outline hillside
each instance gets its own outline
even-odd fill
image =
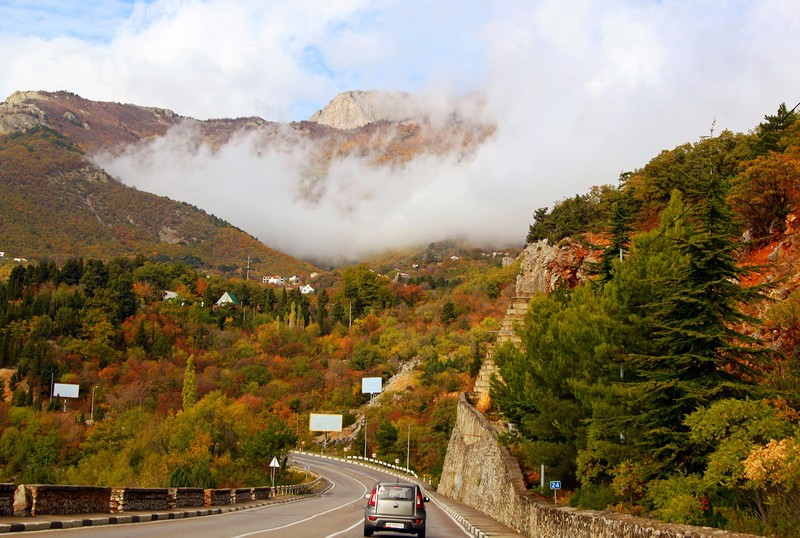
[[[122,183],[113,180],[97,165],[129,152],[135,156],[150,143],[174,134],[181,147],[217,153],[228,143],[247,137],[249,150],[258,153],[273,151],[287,154],[305,147],[299,166],[300,184],[295,187],[294,201],[314,205],[325,190],[328,171],[340,161],[357,161],[368,167],[401,167],[417,157],[428,155],[467,157],[495,132],[493,126],[469,117],[480,109],[479,104],[465,101],[448,107],[426,105],[407,95],[378,92],[347,92],[338,96],[312,120],[282,124],[256,117],[195,120],[162,108],[89,100],[70,92],[16,92],[0,105],[0,136],[18,135],[39,127],[60,135],[57,143],[4,142],[4,146],[27,144],[27,154],[6,147],[8,165],[4,173],[7,200],[25,200],[16,212],[5,213],[5,251],[29,259],[45,256],[60,260],[72,255],[95,256],[135,255],[143,252],[173,260],[187,260],[213,270],[242,269],[248,256],[257,275],[307,273],[313,271],[313,262],[298,262],[222,227],[212,215],[198,219],[204,208],[167,209],[168,202],[126,189]],[[51,162],[51,175],[69,171],[69,185],[39,176],[34,182],[28,176],[34,174],[27,161]],[[357,119],[352,125],[343,119],[341,108],[355,100],[358,96]],[[210,241],[217,234],[236,235],[228,249],[218,246],[231,238]],[[68,196],[64,190],[50,191],[55,184],[72,193]],[[47,207],[58,211],[37,211]]]
[[[24,258],[31,261],[44,259],[62,262],[70,258],[92,257],[102,259],[140,254],[166,260],[180,261],[205,270],[228,272],[244,267],[249,255],[252,268],[266,274],[284,274],[307,273],[317,270],[312,266],[268,248],[249,235],[195,207],[130,188],[115,180],[91,163],[80,149],[65,136],[45,127],[35,127],[30,130],[0,137],[0,225],[3,230],[3,250],[7,257]]]

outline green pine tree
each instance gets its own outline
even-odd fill
[[[741,278],[748,272],[736,265],[730,216],[724,204],[725,186],[719,174],[708,173],[703,179],[706,186],[705,197],[687,210],[685,219],[691,224],[691,232],[675,244],[676,253],[686,260],[685,269],[664,280],[660,299],[650,305],[649,318],[656,320],[653,333],[654,350],[644,353],[632,353],[628,358],[634,374],[629,400],[629,414],[624,421],[624,430],[635,436],[636,445],[657,476],[676,469],[691,471],[702,468],[703,456],[689,441],[688,428],[683,424],[686,417],[700,407],[725,398],[742,398],[757,394],[758,388],[753,382],[752,367],[765,352],[757,340],[736,330],[741,322],[758,323],[741,312],[741,305],[761,300],[763,296],[760,288],[742,287]]]
[[[632,223],[634,216],[634,202],[630,193],[626,193],[621,195],[617,201],[613,204],[612,209],[610,232],[611,236],[611,242],[603,251],[599,268],[600,282],[604,284],[613,278],[612,273],[613,262],[618,259],[622,259],[624,252],[628,249],[633,229]]]

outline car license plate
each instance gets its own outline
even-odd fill
[[[404,529],[405,527],[406,526],[402,523],[394,522],[387,522],[385,525],[386,528],[399,529]]]

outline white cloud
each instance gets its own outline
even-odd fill
[[[490,2],[480,0],[429,2],[392,0],[292,1],[159,0],[136,4],[106,40],[54,37],[54,22],[38,19],[48,30],[23,37],[0,26],[0,47],[18,53],[0,56],[0,94],[20,89],[68,89],[89,98],[172,108],[180,114],[201,118],[258,115],[271,120],[304,119],[344,89],[420,90],[443,97],[482,90],[498,126],[497,136],[467,163],[425,158],[397,172],[367,169],[354,162],[337,163],[327,179],[325,195],[316,206],[297,202],[297,189],[306,184],[298,166],[308,150],[254,157],[246,140],[216,153],[189,154],[165,140],[145,150],[157,167],[130,159],[114,163],[115,169],[129,184],[194,203],[253,233],[264,242],[294,254],[352,253],[382,246],[389,237],[398,241],[431,240],[456,232],[521,242],[534,210],[602,183],[613,183],[620,172],[642,166],[660,151],[705,135],[716,118],[717,129],[748,130],[785,100],[791,108],[799,99],[800,73],[790,64],[800,50],[800,11],[793,0],[715,2],[615,0],[563,2],[559,0]]]

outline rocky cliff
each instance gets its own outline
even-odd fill
[[[583,267],[586,260],[591,258],[591,253],[586,248],[575,242],[558,246],[549,244],[547,240],[543,240],[529,244],[519,256],[522,261],[516,284],[516,296],[529,297],[537,293],[548,293],[556,289],[560,286],[574,287],[586,280],[587,276]]]
[[[339,94],[322,109],[311,115],[310,121],[338,129],[344,130],[357,128],[380,121],[398,122],[420,117],[422,113],[419,103],[408,94],[399,92],[361,91],[347,91]]]
[[[496,340],[496,345],[509,341],[520,347],[523,343],[515,331],[516,327],[524,323],[529,299],[536,293],[548,293],[561,286],[573,287],[588,278],[583,269],[584,262],[591,257],[591,252],[576,241],[558,246],[549,244],[546,239],[528,245],[520,254],[520,270],[517,277],[515,294],[507,310]],[[476,380],[473,391],[482,395],[478,407],[483,410],[488,406],[491,378],[500,374],[493,357],[493,347],[489,347]]]

